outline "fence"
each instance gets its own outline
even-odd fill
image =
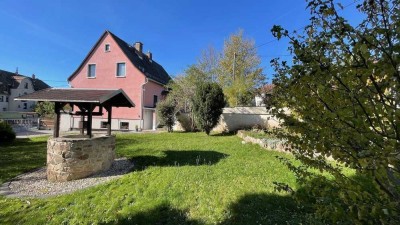
[[[18,131],[25,130],[33,128],[37,128],[40,122],[38,118],[26,118],[24,119],[2,119],[2,120],[11,125],[14,131]]]

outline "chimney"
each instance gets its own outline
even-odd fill
[[[34,73],[33,75],[32,73],[32,79],[35,79],[36,78]]]
[[[142,53],[143,45],[141,42],[135,42],[134,46],[136,50],[140,53]]]
[[[147,53],[148,54],[146,54],[149,60],[152,61],[152,54],[149,50]]]

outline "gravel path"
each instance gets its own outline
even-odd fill
[[[51,196],[55,196],[73,192],[77,190],[83,189],[118,178],[127,173],[133,169],[133,163],[125,158],[116,159],[109,170],[82,179],[65,182],[53,183],[46,180],[46,167],[31,172],[19,175],[10,181],[3,184],[0,188],[0,195],[4,195],[10,197],[38,197],[42,198]]]

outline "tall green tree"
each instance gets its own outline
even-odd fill
[[[216,83],[206,82],[197,87],[193,99],[192,97],[193,106],[193,110],[197,123],[202,130],[209,136],[210,132],[218,123],[224,107],[226,103],[223,92],[220,86]]]
[[[171,90],[170,94],[167,97],[173,99],[176,104],[177,110],[182,113],[187,113],[191,124],[189,130],[194,131],[196,126],[193,113],[193,108],[192,99],[194,96],[196,87],[201,86],[204,82],[211,81],[210,75],[206,73],[201,69],[200,69],[198,65],[191,65],[185,70],[184,74],[176,77],[172,82],[167,85]]]
[[[217,81],[221,86],[227,99],[229,106],[234,107],[234,106],[249,105],[252,103],[256,89],[262,85],[265,78],[263,74],[263,70],[260,65],[261,61],[260,57],[258,56],[254,41],[250,39],[246,39],[243,34],[243,30],[240,30],[236,33],[231,35],[228,40],[225,41],[223,51],[219,63],[218,76]]]
[[[273,107],[274,112],[281,121],[284,128],[275,130],[280,137],[286,139],[292,153],[303,163],[303,167],[297,167],[287,161],[290,168],[296,173],[300,183],[308,188],[297,197],[307,192],[307,199],[311,201],[317,215],[321,217],[329,223],[349,224],[399,224],[400,220],[400,95],[400,0],[365,0],[356,7],[364,16],[364,20],[357,26],[352,26],[340,13],[341,5],[331,0],[307,0],[311,14],[310,23],[303,32],[291,33],[276,25],[272,30],[277,39],[284,37],[290,40],[289,52],[294,55],[292,65],[284,61],[273,60],[272,64],[275,68]],[[337,162],[354,169],[356,173],[354,177],[345,176],[340,167],[326,161],[326,156],[330,156]],[[310,173],[309,167],[331,174],[335,179],[329,182],[325,176]],[[286,108],[290,108],[291,114],[284,113]]]

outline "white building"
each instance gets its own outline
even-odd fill
[[[17,73],[7,72],[9,71],[0,70],[0,112],[6,111],[10,111],[27,112],[33,111],[33,107],[36,102],[20,101],[14,101],[15,98],[20,96],[34,92],[43,89],[51,87],[39,79],[36,79],[35,74],[30,77],[24,76]]]

